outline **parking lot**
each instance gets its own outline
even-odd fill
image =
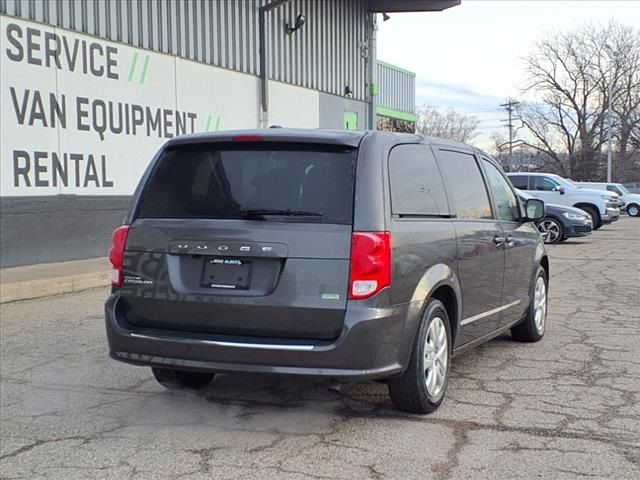
[[[546,337],[538,344],[516,344],[504,336],[455,359],[447,398],[438,413],[422,417],[397,413],[388,399],[385,385],[376,383],[336,385],[326,381],[243,375],[217,377],[209,387],[197,393],[164,391],[153,379],[149,370],[125,365],[108,359],[101,307],[108,291],[104,289],[1,305],[1,478],[60,479],[339,478],[355,479],[410,478],[640,478],[640,219],[625,217],[589,236],[552,247],[550,312]]]

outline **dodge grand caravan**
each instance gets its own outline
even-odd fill
[[[105,304],[107,334],[112,358],[132,364],[150,366],[157,381],[168,387],[202,388],[210,382],[216,372],[259,372],[312,375],[344,380],[385,379],[394,406],[407,412],[428,413],[440,406],[447,387],[452,356],[508,331],[516,341],[538,342],[545,332],[549,261],[535,223],[544,213],[544,203],[536,198],[521,204],[501,169],[489,156],[466,145],[413,135],[370,132],[271,129],[267,130],[199,134],[172,139],[158,152],[140,182],[123,225],[114,232],[110,259],[113,267],[112,292]]]

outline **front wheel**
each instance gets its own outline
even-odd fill
[[[204,387],[210,383],[214,376],[214,373],[210,373],[187,371],[159,368],[153,367],[151,369],[156,380],[163,386],[168,389],[184,389],[184,388],[196,390]]]
[[[581,206],[577,208],[579,208],[585,211],[590,217],[592,221],[592,226],[593,230],[595,230],[599,229],[602,225],[602,223],[600,215],[598,210],[592,207],[585,206]]]
[[[627,214],[630,216],[636,217],[640,216],[640,206],[636,204],[631,204],[627,206]]]
[[[545,270],[540,265],[537,270],[533,286],[531,301],[525,319],[520,323],[511,329],[512,338],[517,341],[524,342],[538,342],[544,335],[546,327],[548,300],[547,290],[548,288],[548,283]]]
[[[388,379],[389,394],[394,405],[399,410],[411,413],[424,414],[434,412],[443,401],[449,379],[451,347],[452,343],[449,320],[445,307],[439,300],[431,299],[427,305],[413,346],[412,353],[407,370],[401,376]]]
[[[539,231],[544,234],[545,232],[544,243],[547,244],[556,244],[562,241],[564,237],[564,233],[562,224],[557,220],[553,218],[549,217],[545,217],[539,222],[537,226]]]

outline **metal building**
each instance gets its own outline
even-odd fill
[[[411,77],[385,64],[379,65],[380,82],[394,86],[381,91],[376,82],[375,17],[376,12],[417,11],[438,11],[461,3],[455,0],[0,0],[0,238],[2,267],[104,255],[109,243],[109,232],[116,224],[150,158],[163,142],[175,135],[200,131],[278,125],[296,127],[349,128],[376,128],[376,116],[413,112]]]
[[[376,80],[375,84],[378,88],[376,103],[377,124],[376,128],[380,130],[414,133],[416,120],[415,107],[415,73],[399,67],[377,60]]]

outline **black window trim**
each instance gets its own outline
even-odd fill
[[[451,213],[447,214],[391,214],[392,218],[401,219],[419,219],[423,218],[434,219],[442,218],[443,219],[447,219],[456,218],[458,215]]]

